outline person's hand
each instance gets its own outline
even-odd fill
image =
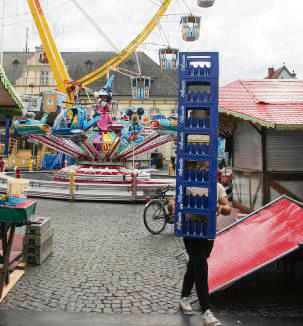
[[[223,205],[217,204],[217,210],[216,214],[217,216],[221,214],[222,206]]]

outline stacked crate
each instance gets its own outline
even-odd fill
[[[175,235],[184,237],[214,239],[216,234],[217,179],[218,124],[218,53],[214,52],[199,53],[193,52],[179,52],[179,82],[178,105],[177,159],[176,184],[176,204]],[[201,188],[196,195],[192,194],[192,188],[197,189]],[[200,164],[207,167],[203,169]]]
[[[51,226],[51,222],[50,218],[44,217],[37,217],[31,222],[34,222],[26,227],[26,233],[24,239],[24,258],[25,262],[39,265],[42,264],[45,259],[52,253],[53,235],[53,229]]]

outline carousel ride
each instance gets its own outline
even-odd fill
[[[112,85],[114,74],[108,80],[106,84],[100,91],[95,93],[96,99],[94,114],[90,117],[85,107],[77,100],[76,104],[62,111],[55,120],[52,127],[47,125],[46,115],[40,120],[35,120],[29,117],[16,118],[13,127],[18,134],[25,136],[32,142],[41,143],[54,150],[65,154],[73,158],[78,162],[77,166],[69,166],[57,172],[54,176],[55,180],[68,181],[68,172],[72,169],[76,170],[78,182],[131,182],[132,169],[125,169],[125,162],[133,157],[174,140],[174,134],[165,132],[163,128],[145,126],[141,122],[141,118],[144,113],[144,108],[128,108],[125,113],[129,120],[117,118],[112,111]],[[146,182],[151,178],[148,173],[138,171],[138,181]]]
[[[55,120],[52,127],[47,124],[48,114],[44,114],[41,120],[37,120],[26,112],[23,117],[16,118],[13,127],[18,134],[27,137],[29,141],[39,143],[73,158],[77,161],[77,165],[64,168],[53,175],[56,181],[68,181],[68,174],[71,169],[76,170],[76,182],[127,183],[132,181],[133,169],[126,169],[126,161],[174,140],[177,129],[177,118],[173,116],[167,118],[163,115],[153,116],[148,125],[142,123],[141,118],[144,113],[144,108],[129,107],[125,113],[129,120],[118,117],[112,106],[112,88],[115,76],[110,72],[123,73],[119,65],[132,55],[158,24],[172,0],[163,0],[157,11],[146,27],[129,45],[100,67],[79,79],[75,81],[71,79],[52,35],[39,0],[28,0],[28,4],[38,30],[43,46],[57,85],[57,90],[66,96],[66,108],[61,111]],[[78,96],[81,90],[90,91],[87,85],[107,75],[107,81],[100,91],[93,93],[96,100],[93,114],[89,114],[87,110],[81,103]],[[183,40],[192,41],[199,39],[200,23],[200,18],[191,14],[181,18]],[[139,73],[130,75],[134,98],[143,99],[148,97],[151,77],[143,76],[139,68]],[[178,50],[169,46],[159,50],[160,67],[162,71],[175,70],[178,65]],[[139,183],[153,183],[149,173],[137,171]],[[214,0],[197,0],[197,6],[208,7],[214,5]],[[92,23],[95,23],[76,0],[72,0],[76,5]]]

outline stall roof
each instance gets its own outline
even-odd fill
[[[282,129],[303,129],[303,80],[287,79],[289,80],[274,80],[266,79],[264,80],[238,80],[220,88],[219,105],[221,113],[225,113],[267,127]]]
[[[283,196],[270,203],[233,224],[218,233],[212,253],[208,261],[209,267],[209,288],[212,293],[228,286],[248,275],[301,248],[303,239],[303,204],[285,196]]]
[[[21,100],[18,94],[7,77],[5,72],[1,67],[0,70],[0,112],[3,110],[8,110],[13,109],[18,110],[14,113],[21,114],[23,107],[22,101]]]

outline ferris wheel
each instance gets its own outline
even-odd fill
[[[177,127],[176,121],[160,117],[158,123],[149,124],[146,128],[139,123],[140,117],[144,112],[143,108],[132,109],[128,116],[132,118],[126,123],[114,116],[112,101],[112,84],[113,76],[107,80],[106,85],[96,95],[95,115],[91,118],[88,117],[87,111],[76,98],[78,91],[83,88],[87,91],[87,86],[108,73],[112,70],[131,76],[132,88],[136,92],[132,95],[145,97],[149,90],[151,78],[143,76],[136,51],[156,27],[165,35],[160,20],[166,12],[172,0],[163,0],[160,4],[158,0],[149,0],[159,6],[153,17],[137,37],[120,52],[115,45],[84,9],[80,5],[77,0],[71,0],[105,39],[110,43],[117,53],[100,67],[75,81],[71,79],[51,32],[39,0],[27,0],[39,33],[45,52],[56,81],[58,90],[67,95],[70,105],[60,112],[53,124],[52,128],[46,125],[44,120],[22,119],[17,119],[13,125],[17,133],[25,135],[33,140],[73,157],[78,160],[99,161],[100,159],[108,161],[114,158],[121,162],[174,140]],[[198,39],[200,34],[200,17],[193,15],[190,10],[190,14],[181,16],[181,26],[183,40],[192,42]],[[159,53],[160,64],[162,71],[173,70],[177,68],[178,50],[169,46],[160,48]],[[138,64],[138,73],[134,73],[118,66],[129,58],[134,53]],[[202,0],[196,2],[199,6],[208,7],[214,4],[214,0]],[[109,149],[103,146],[107,140],[110,144]]]
[[[140,33],[123,49],[119,52],[118,48],[84,9],[80,5],[77,0],[71,0],[74,4],[84,15],[100,34],[114,50],[117,54],[98,68],[75,81],[70,77],[57,46],[39,0],[27,0],[30,9],[52,71],[59,91],[66,94],[70,103],[74,103],[77,91],[81,88],[84,88],[95,81],[108,74],[111,69],[129,75],[132,79],[132,84],[135,88],[138,82],[143,82],[148,87],[148,79],[143,76],[137,59],[139,73],[124,71],[118,66],[133,55],[157,26],[162,33],[165,33],[160,23],[161,19],[165,14],[172,1],[173,0],[148,0],[159,7],[152,18]],[[182,36],[183,40],[192,42],[198,39],[200,34],[200,17],[194,15],[191,13],[181,17],[181,22]],[[178,49],[172,48],[169,44],[159,49],[159,58],[160,66],[162,71],[173,70],[177,68],[178,62]],[[204,8],[210,7],[214,4],[215,0],[197,0],[197,5]]]

